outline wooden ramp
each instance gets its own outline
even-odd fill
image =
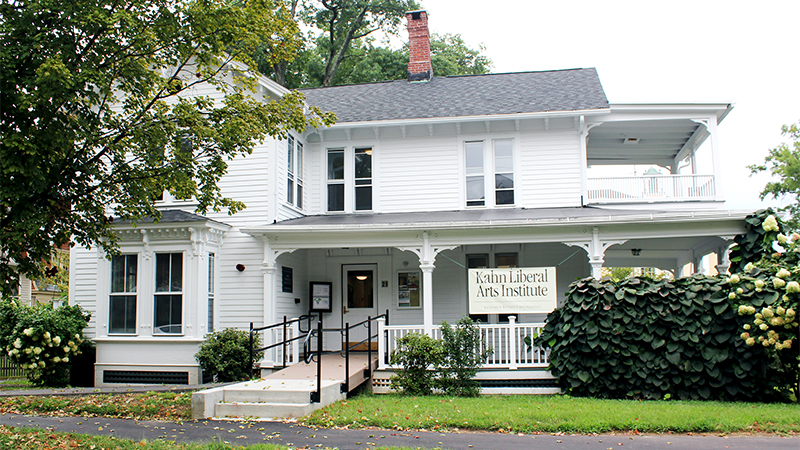
[[[368,367],[368,354],[360,353],[350,353],[349,373],[347,376],[349,388],[348,392],[353,390],[369,379],[370,375],[377,367],[377,356],[373,355],[372,367]],[[308,380],[315,381],[317,374],[317,365],[314,361],[308,364],[301,362],[264,377],[265,380]],[[323,354],[321,377],[323,381],[337,381],[345,384],[346,377],[345,373],[346,367],[345,358],[338,353]]]
[[[313,411],[345,398],[348,393],[370,379],[370,375],[377,366],[377,355],[369,363],[367,353],[350,353],[349,373],[345,375],[346,365],[345,358],[338,353],[323,355],[321,365],[321,382],[319,388],[319,402],[311,403],[311,394],[317,390],[317,362],[295,364],[258,380],[249,381],[193,393],[192,401],[192,414],[194,419],[219,417],[261,419],[275,418],[302,417]]]

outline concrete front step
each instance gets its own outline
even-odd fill
[[[215,410],[215,417],[222,418],[252,418],[263,419],[286,418],[293,418],[302,417],[309,414],[315,410],[324,406],[320,403],[307,403],[303,404],[293,403],[255,403],[234,402],[230,403],[217,403]]]
[[[299,417],[306,415],[315,410],[346,398],[346,394],[341,392],[341,380],[322,380],[321,398],[319,403],[310,403],[310,396],[316,389],[316,382],[307,380],[286,380],[260,379],[262,380],[244,382],[194,393],[192,399],[192,411],[194,419],[220,417],[261,418],[276,418]]]

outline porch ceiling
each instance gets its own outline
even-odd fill
[[[700,125],[688,119],[675,119],[673,120],[652,121],[646,120],[605,123],[594,128],[590,131],[587,146],[587,157],[589,165],[640,164],[671,165],[680,152],[698,130]],[[639,138],[638,143],[626,143],[626,139]]]

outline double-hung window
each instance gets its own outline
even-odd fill
[[[182,334],[182,301],[183,253],[156,253],[156,268],[154,304],[154,321],[153,334]]]
[[[369,211],[373,209],[373,149],[369,147],[356,147],[354,148],[332,148],[327,150],[327,200],[328,204],[327,211],[332,212]]]
[[[137,289],[138,255],[133,254],[114,256],[111,262],[111,288],[109,308],[109,333],[136,333]]]
[[[289,135],[287,147],[287,203],[288,203],[302,210],[303,206],[303,145]]]
[[[488,147],[485,141],[475,141],[465,142],[466,207],[514,205],[514,156],[512,139],[498,139],[492,141]]]

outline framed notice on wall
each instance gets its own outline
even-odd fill
[[[309,308],[310,312],[332,312],[332,301],[331,297],[332,287],[332,282],[310,282],[309,294],[310,294]]]
[[[397,299],[398,303],[398,308],[420,308],[421,306],[420,271],[402,271],[397,274],[398,295]]]

